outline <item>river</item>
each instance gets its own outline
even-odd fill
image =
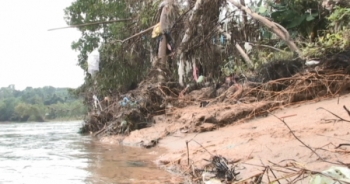
[[[75,122],[58,122],[36,123],[0,123],[0,183],[61,183],[75,183],[73,184],[83,183],[170,183],[171,176],[166,172],[156,167],[152,161],[156,157],[150,153],[160,153],[162,151],[157,149],[150,150],[120,146],[104,145],[101,144],[90,136],[83,136],[77,133],[82,123],[76,120]]]

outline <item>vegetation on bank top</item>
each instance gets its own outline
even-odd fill
[[[82,33],[80,39],[72,43],[72,49],[79,52],[78,65],[87,73],[84,84],[73,93],[83,96],[85,102],[89,105],[90,115],[87,119],[87,130],[92,130],[100,134],[113,131],[118,133],[140,128],[136,123],[149,121],[152,116],[166,113],[167,107],[184,107],[178,101],[195,88],[209,87],[215,90],[221,86],[224,91],[237,81],[253,81],[258,85],[277,79],[271,72],[280,77],[285,73],[296,74],[289,70],[288,66],[299,69],[305,67],[306,63],[318,63],[335,54],[350,49],[350,3],[345,0],[332,1],[328,0],[261,0],[257,1],[239,0],[126,0],[92,1],[77,0],[65,9],[66,20],[69,25],[75,25]],[[88,54],[98,49],[100,58],[99,72],[94,75],[88,74]],[[93,106],[96,96],[105,103],[104,107]],[[130,101],[134,104],[125,105],[122,103]],[[213,98],[220,93],[210,93]],[[279,67],[274,66],[276,60]],[[328,60],[332,66],[333,60]]]
[[[28,87],[21,91],[20,90],[16,90],[14,84],[9,86],[0,88],[0,121],[4,121],[25,122],[29,121],[38,122],[47,121],[57,119],[75,119],[82,118],[86,113],[86,109],[81,98],[77,98],[70,94],[71,89],[67,88],[56,88],[49,86],[41,88],[36,88]]]
[[[131,0],[89,1],[77,0],[65,9],[65,19],[69,25],[75,25],[101,22],[116,21],[111,23],[103,23],[77,27],[82,34],[80,38],[72,44],[72,49],[79,51],[78,64],[85,72],[88,68],[87,59],[89,54],[95,49],[99,49],[100,55],[100,70],[94,78],[87,74],[85,83],[74,92],[83,95],[87,101],[92,101],[93,93],[102,98],[108,95],[125,92],[134,87],[156,69],[161,69],[165,74],[161,77],[166,77],[165,82],[177,82],[181,80],[185,85],[195,82],[191,71],[195,65],[200,66],[201,73],[209,82],[222,81],[228,76],[246,74],[256,69],[261,65],[274,60],[287,59],[298,57],[305,59],[319,59],[327,54],[340,52],[349,48],[350,29],[349,25],[350,15],[350,9],[349,2],[344,0],[331,1],[327,0],[280,0],[276,1],[268,0],[251,1],[245,0],[236,1],[232,0],[204,0],[200,1],[178,0],[147,0],[143,1]],[[151,31],[145,31],[161,22],[162,12],[162,7],[168,7],[167,24],[161,31],[169,36],[167,41],[172,49],[166,62],[158,62],[161,36],[152,37]],[[278,29],[287,34],[285,39],[280,38],[269,26],[264,25],[255,15],[260,16],[276,23]],[[251,15],[236,6],[233,2],[237,3],[249,8],[258,14]],[[301,52],[293,53],[295,50],[288,48],[288,41],[294,42]],[[242,47],[251,61],[247,62],[237,47]]]

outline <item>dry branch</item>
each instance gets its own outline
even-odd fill
[[[271,21],[264,17],[254,12],[245,6],[244,6],[238,2],[237,2],[233,0],[227,0],[230,2],[234,5],[241,10],[245,11],[248,14],[253,18],[257,20],[263,24],[267,27],[279,37],[283,40],[285,41],[292,51],[297,52],[300,57],[302,56],[302,52],[300,50],[290,38],[290,36],[287,30],[280,25],[275,22]]]
[[[297,140],[310,150],[317,156],[318,156],[319,159],[323,161],[325,161],[318,153],[309,146],[299,139],[294,133],[287,123],[282,119],[272,114],[272,115],[278,119],[288,128],[290,132],[294,137],[296,140]]]
[[[324,110],[328,112],[334,116],[338,118],[339,118],[340,121],[350,122],[349,120],[346,120],[332,112],[322,107],[318,107],[320,108],[317,108],[317,110],[320,109]]]
[[[248,43],[251,45],[258,47],[264,47],[272,49],[280,52],[287,53],[286,51],[282,50],[272,46],[262,44]]]
[[[143,30],[138,33],[131,36],[123,40],[117,40],[115,41],[123,43],[133,38],[141,35],[148,32],[148,31],[152,30],[155,26],[153,26],[148,28],[144,30]]]
[[[70,25],[66,27],[53,28],[48,30],[48,31],[52,31],[62,29],[71,28],[75,28],[87,26],[91,25],[104,24],[119,22],[123,22],[128,21],[133,19],[119,19],[119,20],[103,21],[99,22],[95,22],[80,24],[74,25]]]
[[[343,107],[344,109],[348,114],[350,117],[350,112],[345,105]],[[339,99],[338,98],[338,100],[339,100]]]
[[[344,143],[345,144],[340,144],[334,149],[337,149],[343,146],[350,146],[350,144]]]
[[[251,61],[249,57],[238,43],[236,43],[236,46],[235,44],[237,50],[238,50],[241,55],[246,63],[248,64],[249,68],[253,68],[254,66],[253,62]]]
[[[339,162],[338,163],[334,162],[333,162],[326,160],[319,155],[316,151],[301,140],[297,137],[287,123],[282,119],[281,119],[278,117],[272,114],[272,115],[278,119],[288,128],[290,132],[296,140],[297,140],[307,148],[319,158],[317,159],[319,159],[324,162],[336,165],[340,165],[338,164],[345,165]]]

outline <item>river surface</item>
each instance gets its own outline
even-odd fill
[[[89,136],[82,136],[77,133],[82,123],[77,121],[75,122],[60,122],[38,123],[0,123],[0,183],[33,183],[37,184],[42,183],[75,183],[73,184],[83,183],[170,183],[171,176],[166,172],[158,168],[153,164],[154,154],[159,154],[160,150],[155,149],[151,150],[146,149],[107,145],[103,145]]]

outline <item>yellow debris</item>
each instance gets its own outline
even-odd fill
[[[152,38],[158,37],[161,33],[162,35],[162,31],[160,23],[157,23],[154,27],[152,33]]]

